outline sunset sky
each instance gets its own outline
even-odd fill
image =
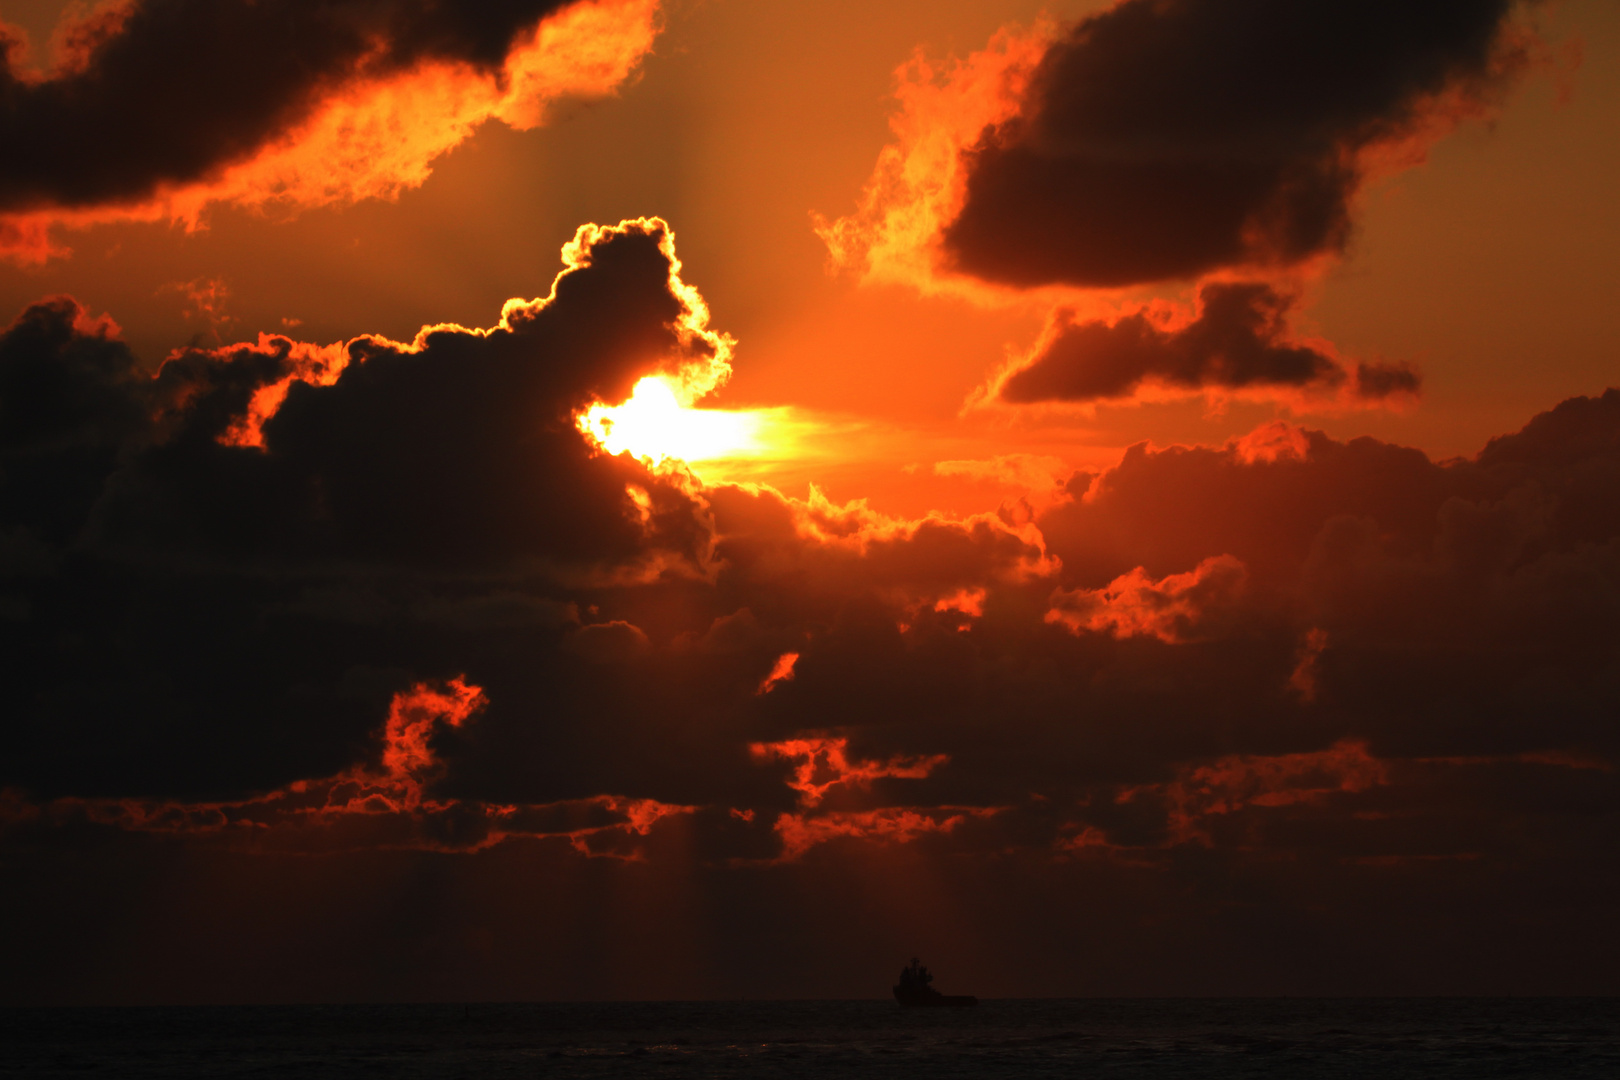
[[[881,997],[906,958],[923,956],[947,991],[990,995],[1620,993],[1620,353],[1620,7],[1611,0],[1117,0],[817,0],[0,0],[0,662],[7,688],[0,756],[0,990],[8,1003]]]

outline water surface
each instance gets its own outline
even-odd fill
[[[831,1075],[950,1078],[1046,1077],[1191,1078],[1215,1077],[1362,1078],[1620,1077],[1620,1002],[1613,999],[1089,999],[987,1001],[974,1009],[902,1010],[891,1001],[194,1007],[105,1009],[14,1009],[0,1011],[0,1077],[300,1077],[497,1078],[518,1077],[797,1077]]]

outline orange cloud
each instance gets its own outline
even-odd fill
[[[1055,577],[1061,564],[1046,553],[1044,537],[1028,512],[1019,517],[1001,511],[961,517],[932,512],[916,519],[892,516],[874,510],[862,499],[836,504],[813,484],[804,500],[787,496],[769,487],[749,484],[723,484],[704,488],[702,495],[714,515],[716,557],[728,576],[768,588],[790,576],[820,604],[841,596],[864,595],[880,602],[902,633],[924,621],[950,623],[964,631],[993,604],[994,596]]]
[[[787,760],[797,762],[787,782],[788,786],[799,792],[801,805],[808,807],[818,806],[833,787],[864,788],[876,779],[886,777],[918,779],[927,777],[933,769],[948,762],[948,756],[942,754],[909,757],[898,755],[886,761],[850,761],[847,753],[848,741],[846,737],[808,736],[778,742],[750,744],[750,752],[758,761]]]
[[[913,519],[890,516],[871,509],[864,498],[835,504],[813,483],[805,500],[786,498],[799,537],[818,542],[828,549],[859,557],[876,567],[887,580],[898,583],[910,576],[926,576],[931,558],[945,555],[945,550],[977,546],[997,555],[993,575],[998,582],[1017,583],[1054,574],[1058,564],[1046,554],[1043,536],[1033,523],[1011,524],[995,512],[958,518],[936,513]],[[961,586],[947,590],[953,595]]]
[[[379,766],[357,765],[332,777],[299,781],[257,797],[237,801],[188,803],[171,800],[63,798],[37,807],[11,794],[0,802],[0,821],[14,823],[42,818],[58,821],[83,820],[128,831],[212,835],[264,847],[306,851],[400,848],[475,852],[515,837],[557,839],[584,855],[634,861],[643,858],[640,842],[664,819],[694,813],[698,807],[616,795],[602,795],[542,804],[503,804],[433,797],[427,790],[443,774],[444,765],[430,744],[437,730],[464,726],[488,704],[482,689],[459,677],[443,684],[419,683],[394,696],[383,731]]]
[[[1238,18],[1227,4],[1201,0],[1123,0],[1074,22],[1000,31],[985,49],[940,69],[919,56],[900,70],[893,144],[883,150],[854,215],[816,225],[836,264],[854,269],[866,280],[995,299],[1042,288],[1116,289],[1166,281],[1192,281],[1222,270],[1306,271],[1341,252],[1350,229],[1351,203],[1369,174],[1420,160],[1421,148],[1464,117],[1487,111],[1532,48],[1504,5],[1448,9],[1417,25],[1401,11],[1365,10],[1349,3],[1303,7],[1276,0],[1247,5]]]
[[[927,833],[949,833],[971,818],[988,816],[1000,812],[999,808],[947,806],[927,807],[883,807],[861,810],[827,810],[820,807],[835,787],[847,792],[865,789],[879,778],[923,779],[950,760],[948,755],[895,756],[883,761],[851,761],[848,755],[848,739],[844,737],[813,735],[777,742],[752,744],[749,749],[757,761],[786,760],[797,762],[786,783],[799,794],[800,812],[780,814],[772,827],[783,847],[774,862],[793,862],[814,846],[842,837],[882,842],[905,843]]]
[[[1277,807],[1320,802],[1338,793],[1358,793],[1390,782],[1389,764],[1372,756],[1363,741],[1347,738],[1324,750],[1272,756],[1232,754],[1205,765],[1183,768],[1170,783],[1127,788],[1116,797],[1122,804],[1148,794],[1161,796],[1166,802],[1170,843],[1214,843],[1204,823],[1211,817],[1233,814],[1249,807]]]
[[[0,215],[0,256],[26,265],[69,253],[53,236],[54,225],[76,230],[107,222],[175,222],[193,230],[204,227],[209,208],[222,203],[285,215],[372,198],[391,198],[426,181],[435,160],[467,139],[482,124],[494,118],[522,131],[542,124],[548,106],[565,97],[608,95],[625,82],[650,49],[657,32],[658,0],[577,0],[517,34],[502,63],[489,68],[465,58],[427,55],[402,70],[387,62],[381,42],[373,64],[358,62],[327,80],[317,104],[290,127],[270,133],[264,142],[191,182],[163,181],[142,197],[76,205],[56,202]],[[88,44],[74,53],[81,65],[94,60]],[[110,26],[95,41],[117,38],[117,26]]]
[[[954,611],[971,618],[982,617],[987,593],[985,589],[963,589],[941,598],[934,603],[933,611],[940,612]]]
[[[221,444],[248,447],[263,447],[262,427],[279,409],[294,381],[326,387],[335,383],[348,363],[348,353],[341,343],[321,346],[295,341],[280,335],[261,333],[255,345],[216,350],[221,355],[246,349],[278,357],[291,373],[256,390],[250,399],[247,411],[230,425],[219,437]]]
[[[794,677],[794,668],[801,655],[796,652],[785,652],[779,656],[771,670],[758,686],[755,692],[757,696],[765,695],[782,682],[789,681]]]
[[[994,305],[1044,306],[1053,314],[1042,336],[970,395],[965,407],[1081,408],[1098,401],[1157,402],[1190,398],[1274,402],[1300,413],[1411,407],[1422,381],[1407,362],[1345,361],[1330,344],[1296,336],[1286,318],[1302,285],[1343,256],[1368,179],[1421,163],[1425,148],[1467,117],[1489,114],[1536,48],[1534,35],[1515,20],[1522,5],[1467,6],[1431,11],[1423,21],[1345,1],[1310,5],[1258,0],[1237,10],[1218,0],[1120,0],[1068,23],[1002,28],[984,49],[942,65],[918,56],[898,71],[893,132],[851,214],[814,222],[834,267],[852,271],[864,284],[894,284]],[[1184,291],[1190,316],[1142,300],[1149,289]]]
[[[395,695],[385,727],[382,765],[388,776],[407,793],[405,806],[420,804],[422,784],[435,775],[441,765],[429,746],[429,739],[439,724],[460,728],[475,713],[487,705],[487,699],[479,687],[468,685],[461,676],[440,688],[420,683],[407,692]]]
[[[938,807],[934,808],[884,808],[867,811],[841,812],[814,815],[782,813],[773,827],[783,843],[777,862],[795,861],[811,848],[834,839],[847,838],[898,843],[906,843],[928,833],[948,834],[973,817],[987,816],[998,811],[993,808]]]
[[[1309,455],[1310,443],[1305,431],[1297,426],[1280,421],[1270,421],[1231,441],[1230,446],[1237,460],[1246,465],[1261,463],[1274,463],[1287,460],[1304,462]]]
[[[606,813],[608,820],[602,824],[576,828],[564,834],[575,851],[590,857],[606,857],[629,861],[642,861],[644,856],[636,838],[646,838],[659,822],[671,817],[695,813],[698,807],[665,803],[652,799],[632,799],[616,796],[599,796],[556,805],[574,810],[585,809]],[[515,829],[503,835],[550,835],[543,832],[522,833]],[[505,828],[512,828],[516,821],[502,821]],[[514,809],[507,819],[517,818],[519,812]]]
[[[968,408],[1053,405],[1085,408],[1101,401],[1162,401],[1201,395],[1211,398],[1277,401],[1299,412],[1401,406],[1415,399],[1422,382],[1409,365],[1362,361],[1349,364],[1329,342],[1295,335],[1288,322],[1299,298],[1265,283],[1253,281],[1211,281],[1200,286],[1196,311],[1162,303],[1144,305],[1111,318],[1092,317],[1063,306],[1053,312],[1037,341],[1027,352],[1014,356],[969,398]]]
[[[1301,700],[1308,703],[1315,700],[1318,681],[1318,667],[1321,656],[1328,644],[1328,633],[1320,628],[1312,628],[1306,633],[1298,655],[1298,661],[1289,679],[1289,687],[1298,694]]]
[[[159,293],[176,292],[185,297],[188,302],[182,314],[189,321],[193,320],[207,327],[216,342],[221,341],[221,332],[236,320],[225,312],[225,306],[231,292],[223,280],[215,278],[198,278],[190,281],[173,283],[160,288]]]
[[[1083,630],[1112,633],[1117,636],[1154,636],[1167,643],[1183,643],[1210,639],[1222,629],[1221,620],[1232,613],[1247,584],[1247,569],[1239,560],[1227,554],[1204,559],[1194,570],[1153,580],[1141,566],[1119,577],[1101,589],[1056,590],[1052,597],[1052,605],[1045,618],[1048,623],[1060,623],[1076,634]]]
[[[1070,498],[1066,485],[1075,472],[1074,466],[1060,457],[1023,453],[1010,453],[983,459],[960,459],[937,461],[932,468],[936,476],[955,477],[971,482],[999,487],[1004,494],[997,515],[1009,525],[1018,526],[1029,522]]]
[[[928,294],[949,293],[982,300],[998,297],[998,290],[946,270],[939,235],[963,208],[968,170],[964,156],[987,128],[1015,117],[1034,72],[1059,27],[1047,19],[1026,30],[1009,27],[998,32],[985,50],[940,64],[919,53],[896,71],[896,96],[901,108],[890,121],[896,142],[884,148],[853,214],[832,220],[815,215],[815,231],[828,247],[832,266],[856,273],[865,284],[906,284]]]
[[[440,724],[459,728],[488,703],[481,689],[458,677],[443,684],[419,683],[394,695],[382,733],[380,768],[360,764],[332,777],[298,782],[256,798],[235,802],[193,804],[135,799],[74,801],[89,820],[134,831],[207,832],[233,827],[264,828],[301,821],[332,824],[349,815],[428,818],[452,805],[427,798],[423,790],[438,777],[443,767],[428,743]],[[61,813],[67,807],[58,803],[53,809]]]

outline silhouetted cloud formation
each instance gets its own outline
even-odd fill
[[[1037,345],[1033,355],[1001,378],[998,393],[1002,401],[1019,404],[1053,401],[1083,402],[1132,396],[1145,382],[1174,389],[1270,387],[1305,389],[1331,394],[1352,378],[1328,346],[1289,341],[1286,316],[1293,303],[1263,283],[1212,283],[1202,287],[1198,317],[1178,328],[1165,327],[1140,311],[1112,321],[1074,321],[1068,313],[1060,312]],[[1416,392],[1420,380],[1408,366],[1363,363],[1358,366],[1349,393],[1366,400]]]
[[[1415,394],[1418,377],[1406,364],[1363,363],[1348,372],[1325,347],[1290,340],[1286,295],[1344,251],[1353,230],[1357,196],[1370,177],[1418,163],[1426,146],[1467,117],[1487,114],[1538,48],[1531,26],[1520,17],[1536,0],[1446,0],[1417,8],[1390,0],[1290,3],[1283,0],[1123,0],[1070,24],[1003,28],[982,50],[944,65],[919,57],[900,69],[893,144],[884,148],[852,214],[815,224],[835,263],[857,271],[868,283],[894,283],[994,304],[1027,303],[1035,292],[1059,309],[1029,364],[985,395],[1009,403],[1125,398],[1157,386],[1218,393],[1232,389],[1298,406],[1308,397],[1334,407],[1375,405]],[[1177,284],[1201,291],[1202,315],[1174,333],[1144,303],[1110,323],[1073,321],[1073,292]]]
[[[460,859],[475,878],[515,847],[551,882],[634,883],[613,873],[700,875],[718,904],[811,916],[806,882],[849,885],[861,867],[906,865],[982,904],[1070,894],[1195,932],[1252,885],[1258,918],[1321,918],[1397,959],[1411,889],[1494,897],[1550,933],[1610,934],[1590,913],[1548,919],[1549,893],[1605,896],[1620,798],[1615,656],[1620,585],[1620,391],[1567,401],[1469,459],[1437,463],[1414,449],[1271,424],[1219,448],[1133,446],[1114,469],[1075,475],[1044,509],[910,520],[752,485],[706,484],[686,471],[599,452],[574,419],[593,400],[619,401],[647,373],[718,382],[731,350],[680,273],[668,227],[655,219],[582,229],[546,299],[510,301],[493,329],[430,326],[408,345],[370,336],[320,348],[282,338],[175,354],[155,375],[137,365],[111,325],[64,298],[33,305],[0,336],[0,672],[13,690],[0,723],[0,841],[27,881],[104,873],[157,852],[250,879],[293,855],[335,851],[412,874],[416,856]],[[4,900],[16,926],[50,918],[26,890]],[[1067,926],[1068,910],[1042,910],[1035,922]]]
[[[1491,91],[1509,48],[1505,28],[1514,0],[1447,0],[1418,7],[1390,0],[1338,0],[1303,5],[1277,0],[1127,0],[1074,26],[1041,57],[1014,116],[989,128],[968,152],[965,201],[941,234],[948,260],[958,271],[1014,287],[1055,283],[1106,287],[1198,276],[1223,267],[1288,265],[1343,246],[1350,227],[1350,202],[1368,171],[1367,152],[1415,135],[1439,115],[1468,108]]]
[[[709,534],[700,507],[678,477],[652,474],[636,460],[593,454],[571,415],[598,396],[621,398],[640,374],[714,364],[723,345],[681,295],[665,226],[656,221],[582,232],[549,299],[510,302],[494,330],[430,326],[410,345],[360,337],[312,376],[309,347],[267,336],[257,345],[177,353],[154,377],[140,371],[108,322],[90,320],[71,299],[31,306],[0,338],[4,519],[8,551],[20,567],[6,666],[38,687],[7,781],[63,791],[87,781],[96,789],[130,794],[237,793],[337,771],[395,687],[364,674],[366,626],[389,638],[400,621],[447,628],[522,627],[550,635],[573,618],[563,601],[510,592],[502,582],[705,572]],[[273,389],[281,400],[251,446],[239,434],[257,396]],[[85,758],[73,746],[86,723],[104,734]],[[425,657],[424,677],[450,677],[455,660]],[[313,737],[309,743],[275,734],[287,722]]]

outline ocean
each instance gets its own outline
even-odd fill
[[[809,1076],[1202,1078],[1207,1077],[1388,1078],[1620,1078],[1620,999],[1299,999],[989,1000],[971,1009],[903,1010],[891,1001],[474,1004],[0,1009],[0,1075],[4,1077],[388,1078],[803,1077]]]

